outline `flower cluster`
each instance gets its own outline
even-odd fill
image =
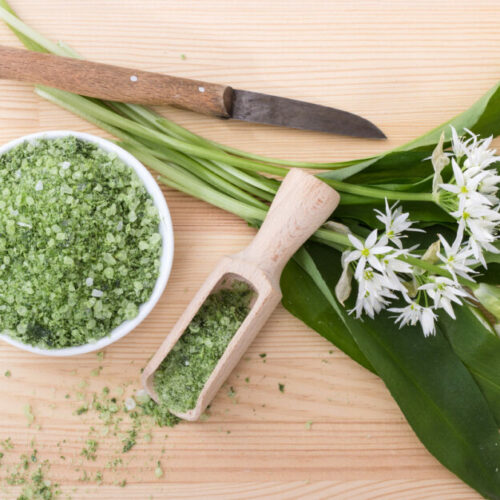
[[[373,318],[376,314],[385,309],[397,314],[395,318],[399,326],[420,324],[425,336],[435,333],[436,310],[443,309],[454,319],[453,303],[460,305],[468,295],[458,281],[459,276],[471,280],[474,272],[471,266],[477,264],[470,247],[462,243],[460,237],[450,246],[442,236],[436,244],[432,245],[423,258],[440,269],[451,277],[426,271],[410,263],[408,257],[414,257],[411,252],[417,247],[404,248],[402,241],[407,231],[420,231],[412,227],[408,213],[403,213],[401,207],[395,205],[390,208],[386,200],[385,212],[377,211],[377,219],[384,224],[385,229],[379,237],[377,230],[373,230],[364,242],[352,234],[348,236],[353,248],[345,252],[342,260],[345,274],[351,270],[358,287],[356,302],[351,312],[359,319],[364,313]],[[394,301],[404,302],[401,307],[387,307]]]
[[[490,148],[492,138],[480,139],[468,130],[469,137],[465,138],[459,137],[456,130],[452,127],[452,152],[446,153],[442,151],[442,140],[434,152],[432,160],[435,171],[433,187],[436,201],[458,221],[458,234],[467,233],[469,245],[475,258],[486,267],[484,252],[500,253],[494,244],[497,239],[500,221],[500,200],[497,195],[500,187],[500,177],[497,170],[492,165],[500,161],[500,156],[496,156],[496,151]],[[442,183],[441,170],[451,162],[452,178],[446,183]]]
[[[443,152],[444,134],[441,138],[431,158],[434,169],[433,192],[436,202],[457,220],[457,230],[455,239],[451,245],[441,234],[418,260],[412,253],[417,247],[404,248],[403,243],[408,231],[419,231],[397,203],[390,207],[386,199],[385,212],[376,210],[377,218],[384,226],[383,232],[373,230],[364,241],[351,234],[347,235],[353,248],[345,251],[342,257],[343,272],[336,289],[337,298],[343,303],[351,292],[350,280],[353,276],[358,286],[356,302],[351,312],[358,318],[365,314],[372,318],[384,308],[396,314],[395,321],[399,326],[420,324],[425,336],[434,334],[438,310],[442,310],[455,319],[453,304],[461,305],[470,295],[461,283],[473,284],[477,273],[476,268],[481,265],[486,266],[485,251],[499,253],[496,247],[500,218],[500,200],[497,195],[500,185],[500,178],[493,164],[500,161],[495,150],[490,149],[491,139],[480,139],[469,131],[469,138],[460,138],[452,128],[452,151]],[[442,173],[449,175],[446,183],[442,178]],[[451,169],[445,169],[451,164]]]

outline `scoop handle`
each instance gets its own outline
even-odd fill
[[[250,245],[239,254],[240,258],[252,262],[269,275],[279,279],[284,266],[305,241],[319,228],[332,213],[338,205],[340,197],[337,192],[315,176],[298,169],[291,169],[283,181],[276,195],[262,226]]]

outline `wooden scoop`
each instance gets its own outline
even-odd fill
[[[277,193],[264,222],[251,244],[237,254],[224,257],[205,281],[143,372],[142,381],[147,392],[157,402],[158,396],[154,388],[154,373],[182,335],[209,295],[222,287],[228,287],[233,280],[247,282],[255,292],[250,311],[231,341],[206,383],[198,398],[196,406],[185,413],[175,413],[179,417],[193,422],[198,419],[237,364],[282,297],[279,284],[281,273],[287,262],[300,247],[325,221],[335,209],[339,201],[339,194],[316,177],[297,169],[292,169],[285,178]]]

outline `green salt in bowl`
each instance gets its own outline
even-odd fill
[[[173,261],[174,247],[174,241],[172,223],[169,210],[163,194],[153,177],[145,167],[132,155],[112,142],[90,134],[64,130],[43,132],[24,136],[14,140],[0,147],[0,155],[25,142],[43,139],[55,139],[70,136],[97,145],[101,149],[107,152],[113,153],[125,164],[134,170],[144,185],[158,211],[160,221],[159,232],[162,238],[162,254],[161,252],[159,274],[149,300],[141,305],[135,318],[125,321],[113,330],[106,336],[92,343],[57,349],[47,349],[23,343],[5,334],[0,334],[0,339],[20,349],[34,354],[58,357],[74,356],[100,350],[112,344],[125,336],[138,326],[150,313],[160,298],[165,288],[169,278]]]

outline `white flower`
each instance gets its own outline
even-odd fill
[[[454,175],[454,183],[440,184],[441,188],[452,193],[456,194],[459,200],[459,206],[462,207],[465,201],[473,199],[477,203],[483,203],[490,204],[487,198],[478,192],[478,187],[481,182],[488,174],[484,172],[479,172],[474,175],[464,173],[454,158],[452,160],[452,167]]]
[[[402,233],[406,231],[412,231],[423,232],[419,229],[411,228],[414,222],[408,221],[409,213],[403,213],[402,208],[397,206],[397,202],[391,207],[389,207],[387,199],[385,199],[385,214],[379,210],[374,210],[378,214],[376,218],[385,225],[385,235],[389,241],[395,244],[398,248],[402,249],[403,247],[401,240],[403,238]]]
[[[427,308],[421,308],[420,323],[425,337],[435,334],[435,323],[437,316],[431,308],[427,307]]]
[[[486,174],[479,184],[478,187],[478,191],[483,194],[488,201],[492,204],[498,205],[500,202],[499,198],[497,197],[497,193],[499,189],[500,180],[500,176],[496,175],[496,171],[486,170],[485,172]]]
[[[368,267],[364,271],[358,280],[358,293],[355,308],[349,312],[355,312],[358,320],[364,311],[372,319],[377,312],[378,313],[389,303],[389,299],[395,299],[396,295],[391,290],[391,283],[385,275],[379,273]]]
[[[398,273],[403,274],[412,275],[415,269],[412,265],[405,261],[400,259],[399,257],[409,254],[409,250],[401,249],[388,254],[384,255],[382,259],[384,266],[385,274],[392,288],[401,292],[405,295],[407,294],[407,290],[398,276]]]
[[[473,141],[472,145],[468,149],[466,153],[467,157],[464,162],[464,167],[467,169],[473,168],[484,169],[496,162],[500,161],[500,157],[495,154],[497,152],[493,149],[489,149],[493,138],[493,136],[479,141],[477,136],[469,132],[471,134]]]
[[[387,237],[382,237],[377,242],[377,230],[375,229],[368,236],[364,243],[350,233],[348,237],[355,250],[351,251],[346,257],[345,262],[346,267],[350,263],[359,260],[356,268],[355,277],[359,282],[367,263],[376,270],[383,272],[384,268],[378,256],[385,254],[393,250],[394,249],[387,245]]]
[[[452,149],[455,156],[459,159],[468,153],[468,147],[470,143],[472,138],[465,140],[458,136],[456,129],[452,125],[451,129],[452,133]]]
[[[467,130],[470,136],[467,140],[459,138],[456,130],[452,128],[452,146],[456,158],[452,158],[453,177],[448,183],[438,185],[443,191],[438,201],[458,222],[459,233],[467,232],[469,239],[468,247],[476,260],[486,267],[486,261],[483,255],[484,250],[498,254],[500,251],[493,245],[498,239],[498,233],[500,222],[500,200],[497,195],[500,187],[500,176],[495,169],[487,169],[494,163],[500,161],[500,157],[496,155],[496,151],[490,148],[492,137],[480,140],[478,136]],[[459,246],[454,245],[455,254]]]
[[[475,271],[470,266],[475,264],[476,260],[471,258],[474,254],[474,252],[470,245],[462,246],[463,231],[459,231],[453,244],[450,246],[446,240],[440,235],[438,235],[439,239],[444,250],[444,255],[440,253],[438,255],[439,259],[444,263],[446,268],[457,282],[457,275],[461,276],[467,279],[473,280],[471,276]]]
[[[420,323],[425,337],[435,334],[435,325],[436,315],[431,307],[423,307],[415,301],[411,301],[407,306],[399,308],[391,308],[388,310],[399,314],[396,318],[396,323],[400,323],[400,327],[408,324],[414,326],[418,323]]]
[[[453,309],[452,302],[461,305],[462,303],[459,297],[468,297],[468,294],[454,281],[445,277],[440,276],[438,277],[434,277],[430,282],[420,286],[419,289],[425,291],[433,300],[435,309],[443,308],[454,320],[455,316]]]
[[[476,203],[471,200],[466,200],[462,207],[450,214],[459,220],[459,228],[468,230],[472,237],[484,248],[483,243],[492,243],[497,239],[496,228],[500,220],[500,216],[499,212],[479,203]]]

